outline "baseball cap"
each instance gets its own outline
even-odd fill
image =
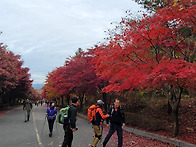
[[[103,105],[105,103],[101,100],[98,100],[97,103],[99,105]]]

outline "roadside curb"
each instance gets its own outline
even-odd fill
[[[20,105],[15,105],[13,106],[9,106],[1,108],[0,107],[0,111],[12,110],[12,109],[22,106]]]
[[[196,147],[196,145],[189,143],[179,140],[178,140],[167,138],[163,136],[158,135],[144,131],[138,130],[139,129],[135,129],[128,127],[123,127],[123,131],[124,130],[131,133],[141,136],[146,137],[153,139],[160,140],[158,141],[166,142],[172,144],[176,146],[183,147]],[[80,113],[78,113],[78,116],[88,119],[86,118],[88,117]]]
[[[11,106],[5,107],[0,109],[0,117],[5,115],[9,112],[16,108],[19,108],[21,106],[17,105],[15,106]]]

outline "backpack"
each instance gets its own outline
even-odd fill
[[[69,124],[70,122],[68,114],[70,107],[71,106],[68,106],[64,108],[61,108],[57,116],[57,122],[61,124]]]
[[[88,115],[88,121],[91,122],[96,120],[95,113],[96,115],[97,106],[95,105],[93,105],[89,107],[88,110],[87,117]]]

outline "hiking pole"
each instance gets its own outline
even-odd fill
[[[57,124],[57,120],[55,121],[56,125],[57,134],[58,136],[58,129]]]
[[[101,137],[99,142],[101,143],[99,144],[102,144],[102,140],[103,130],[103,122],[105,121],[102,121],[101,124],[100,128],[101,126],[100,130],[101,128]]]
[[[47,115],[45,115],[45,117],[43,125],[41,134],[43,134],[43,132],[46,120]]]
[[[101,126],[101,136],[100,141],[102,141],[103,129],[103,123]]]

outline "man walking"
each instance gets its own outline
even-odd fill
[[[24,101],[23,107],[23,111],[25,111],[25,122],[29,121],[30,117],[30,112],[32,109],[32,104],[29,100],[28,98],[25,103]]]
[[[78,102],[78,98],[74,97],[72,99],[72,104],[71,104],[69,109],[68,112],[68,116],[70,123],[66,124],[64,122],[63,127],[65,133],[64,138],[64,140],[62,146],[63,147],[70,147],[72,146],[73,136],[73,132],[77,131],[76,124],[77,108],[78,103],[76,102]]]
[[[110,138],[114,133],[116,131],[117,131],[118,141],[118,147],[122,147],[123,143],[123,139],[122,126],[125,126],[125,119],[123,110],[121,106],[120,105],[120,101],[119,99],[115,99],[114,101],[114,105],[109,109],[108,113],[110,116],[110,128],[108,133],[105,139],[104,138],[103,147],[105,147]],[[109,123],[108,119],[107,121],[107,125]]]
[[[95,120],[92,122],[95,135],[93,140],[92,147],[96,147],[96,146],[101,138],[102,134],[101,130],[100,129],[100,124],[101,124],[103,119],[105,119],[109,117],[109,115],[104,115],[102,111],[102,109],[104,102],[102,100],[98,100],[97,103],[97,107],[95,116]]]

